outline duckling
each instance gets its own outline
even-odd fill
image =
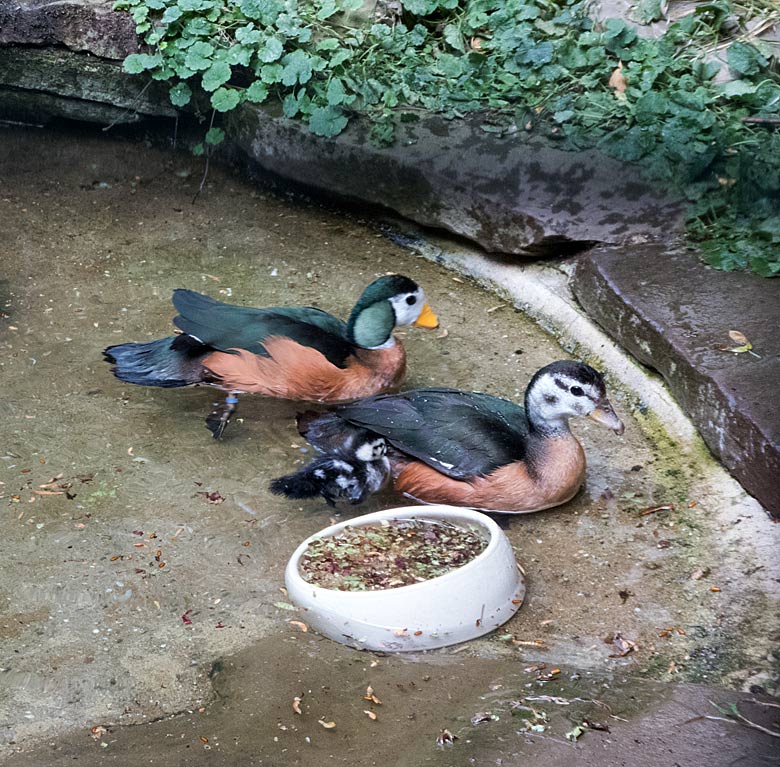
[[[360,504],[370,494],[377,492],[384,487],[390,477],[390,464],[386,454],[386,443],[384,439],[368,432],[367,438],[359,443],[355,449],[350,448],[351,457],[341,453],[325,455],[316,458],[297,472],[273,480],[269,487],[273,493],[295,499],[310,498],[321,495],[330,506],[335,506],[335,501],[342,498],[353,504]]]
[[[278,398],[322,402],[338,402],[376,394],[397,387],[405,375],[406,359],[402,344],[393,335],[394,328],[405,324],[435,329],[439,322],[424,298],[423,290],[410,278],[400,275],[386,275],[372,282],[362,293],[346,323],[319,309],[308,307],[280,307],[260,309],[230,305],[190,290],[176,289],[172,301],[178,313],[173,322],[183,333],[150,342],[117,344],[104,349],[105,360],[114,364],[112,371],[119,380],[144,386],[175,387],[204,384],[229,392],[224,407],[211,412],[206,422],[215,439],[221,437],[238,404],[238,394],[255,393]]]
[[[340,441],[348,441],[354,429],[368,430],[385,438],[391,448],[389,455],[395,490],[424,503],[442,503],[504,513],[526,513],[554,507],[572,499],[584,482],[586,463],[583,448],[570,431],[568,421],[571,416],[588,416],[621,435],[625,428],[608,399],[602,374],[582,362],[559,360],[537,371],[526,388],[523,408],[507,400],[485,394],[446,388],[427,388],[368,398],[338,407],[318,417],[299,420],[299,431],[313,446],[332,452]]]

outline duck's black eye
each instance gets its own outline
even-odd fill
[[[406,303],[409,305],[413,305],[417,302],[417,298],[414,296],[408,296],[406,299]]]
[[[582,388],[578,386],[572,386],[570,389],[570,393],[575,396],[579,397],[584,395],[584,392]]]

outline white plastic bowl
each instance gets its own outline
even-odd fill
[[[295,551],[286,567],[285,580],[290,601],[306,611],[305,621],[314,629],[331,639],[356,648],[383,651],[421,651],[451,645],[484,635],[506,622],[520,607],[524,599],[525,585],[507,537],[494,521],[482,513],[468,509],[441,505],[427,505],[396,508],[368,514],[327,527],[304,541]],[[299,572],[299,561],[312,540],[332,536],[348,526],[363,526],[388,521],[409,519],[442,521],[480,528],[488,542],[486,549],[470,562],[441,576],[415,584],[384,590],[353,592],[322,588],[304,581]]]

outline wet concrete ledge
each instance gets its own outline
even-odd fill
[[[701,262],[694,253],[684,249],[648,244],[629,249],[600,247],[580,258],[573,282],[574,293],[590,316],[629,353],[661,374],[679,403],[696,425],[708,447],[745,488],[758,499],[773,516],[780,517],[780,410],[776,404],[780,377],[780,283],[750,274],[717,272]],[[753,353],[728,351],[741,345],[728,336],[733,329],[743,333],[753,345]]]

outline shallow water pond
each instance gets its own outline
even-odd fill
[[[300,404],[245,397],[222,442],[214,442],[203,423],[217,392],[204,388],[167,390],[142,388],[117,382],[100,356],[105,345],[163,337],[172,331],[171,290],[180,286],[230,302],[255,306],[313,304],[345,318],[363,287],[383,272],[401,272],[418,281],[441,320],[440,331],[405,330],[409,386],[435,384],[467,388],[519,399],[534,370],[566,355],[536,324],[478,287],[404,250],[364,221],[260,190],[213,165],[204,189],[193,205],[202,170],[200,161],[128,139],[5,129],[0,134],[0,245],[4,270],[0,362],[4,401],[1,458],[0,661],[6,691],[0,699],[0,743],[22,743],[75,726],[140,722],[205,704],[213,695],[209,675],[218,659],[261,642],[265,655],[280,647],[280,676],[297,662],[303,669],[324,641],[299,631],[282,590],[284,565],[299,541],[328,524],[333,513],[323,501],[291,502],[268,493],[267,482],[311,457],[293,422]],[[657,626],[698,624],[707,636],[714,615],[705,585],[684,581],[696,528],[687,509],[687,458],[674,468],[644,439],[617,394],[612,399],[628,426],[622,439],[592,423],[574,424],[590,462],[587,490],[561,509],[501,521],[528,573],[529,601],[503,631],[467,646],[466,652],[512,665],[540,654],[581,667],[653,667],[669,662],[654,646]],[[464,668],[457,648],[414,659],[393,659],[396,666],[457,663],[467,690],[486,690],[489,681],[480,663]],[[635,657],[612,659],[602,636],[619,631],[639,644]],[[344,517],[408,502],[386,492],[360,507],[343,507]],[[326,653],[343,659],[337,674],[347,674],[354,652],[335,646]],[[255,734],[272,750],[277,724],[266,721]],[[673,502],[680,511],[639,517],[641,508]],[[673,652],[684,654],[689,640],[680,633]]]

